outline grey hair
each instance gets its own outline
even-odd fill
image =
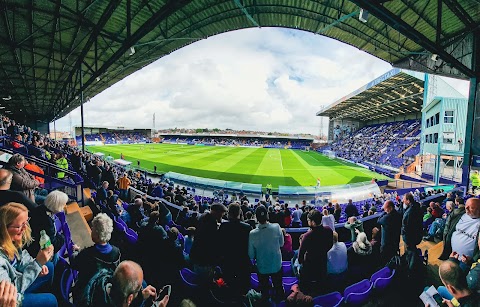
[[[68,196],[65,193],[58,190],[53,190],[55,191],[50,192],[45,199],[44,203],[47,208],[54,213],[63,212],[66,204],[68,200]]]
[[[102,243],[106,243],[111,239],[111,235],[113,231],[113,222],[111,218],[105,213],[98,213],[94,218],[91,223],[92,227],[91,230],[93,235],[95,235],[98,240]]]

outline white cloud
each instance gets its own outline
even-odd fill
[[[328,105],[391,69],[389,64],[350,46],[322,36],[295,30],[272,28],[261,28],[235,31],[208,38],[183,48],[134,73],[91,99],[85,106],[85,126],[99,126],[152,127],[152,114],[156,112],[156,128],[182,127],[189,128],[204,127],[275,131],[318,133],[320,128],[320,119],[314,115],[323,106]],[[68,116],[56,122],[58,130],[69,130]],[[73,125],[79,125],[81,112],[77,109],[71,113]]]

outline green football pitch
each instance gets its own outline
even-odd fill
[[[200,146],[169,144],[138,144],[134,145],[96,146],[88,146],[87,148],[91,153],[100,152],[117,160],[122,153],[125,160],[131,161],[134,167],[140,160],[140,167],[152,170],[155,164],[158,172],[166,172],[170,171],[194,176],[247,183],[255,183],[264,185],[271,183],[275,188],[281,185],[292,186],[316,186],[317,177],[321,179],[321,186],[337,185],[369,181],[373,178],[383,179],[387,178],[359,166],[336,159],[332,159],[313,151],[308,152],[297,150],[281,149],[248,148],[242,147]]]

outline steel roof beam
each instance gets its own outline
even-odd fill
[[[151,31],[163,20],[174,13],[179,10],[184,6],[190,3],[193,0],[170,0],[152,16],[134,33],[130,37],[125,40],[123,45],[112,55],[92,77],[86,81],[83,85],[77,92],[85,91],[92,83],[95,77],[99,76],[107,70],[111,65],[119,60],[128,50],[132,46],[146,35]],[[64,104],[68,104],[72,97],[67,97],[64,102]]]
[[[444,47],[431,41],[424,35],[408,24],[398,16],[377,3],[367,0],[349,0],[352,2],[367,10],[385,23],[396,29],[403,35],[411,39],[425,49],[429,51],[433,54],[438,54],[442,60],[450,64],[468,77],[474,77],[478,74],[463,64],[449,53],[445,51]]]
[[[73,81],[73,75],[80,69],[85,57],[90,50],[94,42],[99,34],[110,18],[114,11],[120,1],[118,0],[111,0],[105,9],[92,32],[89,37],[77,59],[76,63],[67,78],[67,81],[61,89],[60,93],[63,93],[66,89],[67,84]],[[60,95],[55,103],[59,103]]]

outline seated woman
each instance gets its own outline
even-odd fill
[[[36,258],[32,258],[26,250],[23,250],[23,246],[32,242],[31,231],[29,224],[28,210],[24,205],[16,203],[8,203],[0,208],[0,281],[5,280],[15,285],[18,293],[17,298],[17,306],[57,306],[57,301],[54,295],[50,293],[43,293],[41,288],[50,287],[52,284],[54,273],[54,268],[53,263],[47,261],[53,256],[54,249],[52,245],[38,251]]]
[[[73,258],[71,261],[71,267],[79,272],[78,279],[73,289],[73,294],[74,300],[81,297],[83,289],[85,288],[89,280],[101,269],[109,269],[113,272],[120,262],[121,255],[120,251],[117,247],[113,246],[108,243],[111,238],[111,236],[113,229],[113,220],[104,213],[100,213],[94,217],[91,223],[91,237],[94,245],[83,250],[78,253],[74,253]]]
[[[32,237],[34,241],[38,242],[41,230],[45,230],[51,241],[54,247],[55,256],[52,263],[56,263],[58,256],[64,256],[56,254],[61,248],[65,242],[65,237],[55,229],[55,220],[59,218],[55,214],[64,211],[68,198],[66,193],[56,190],[49,193],[46,198],[44,204],[37,207],[31,213],[32,218],[30,223],[32,231]],[[39,248],[38,244],[32,244],[27,249],[32,256],[38,252]],[[79,248],[74,245],[75,250]]]

